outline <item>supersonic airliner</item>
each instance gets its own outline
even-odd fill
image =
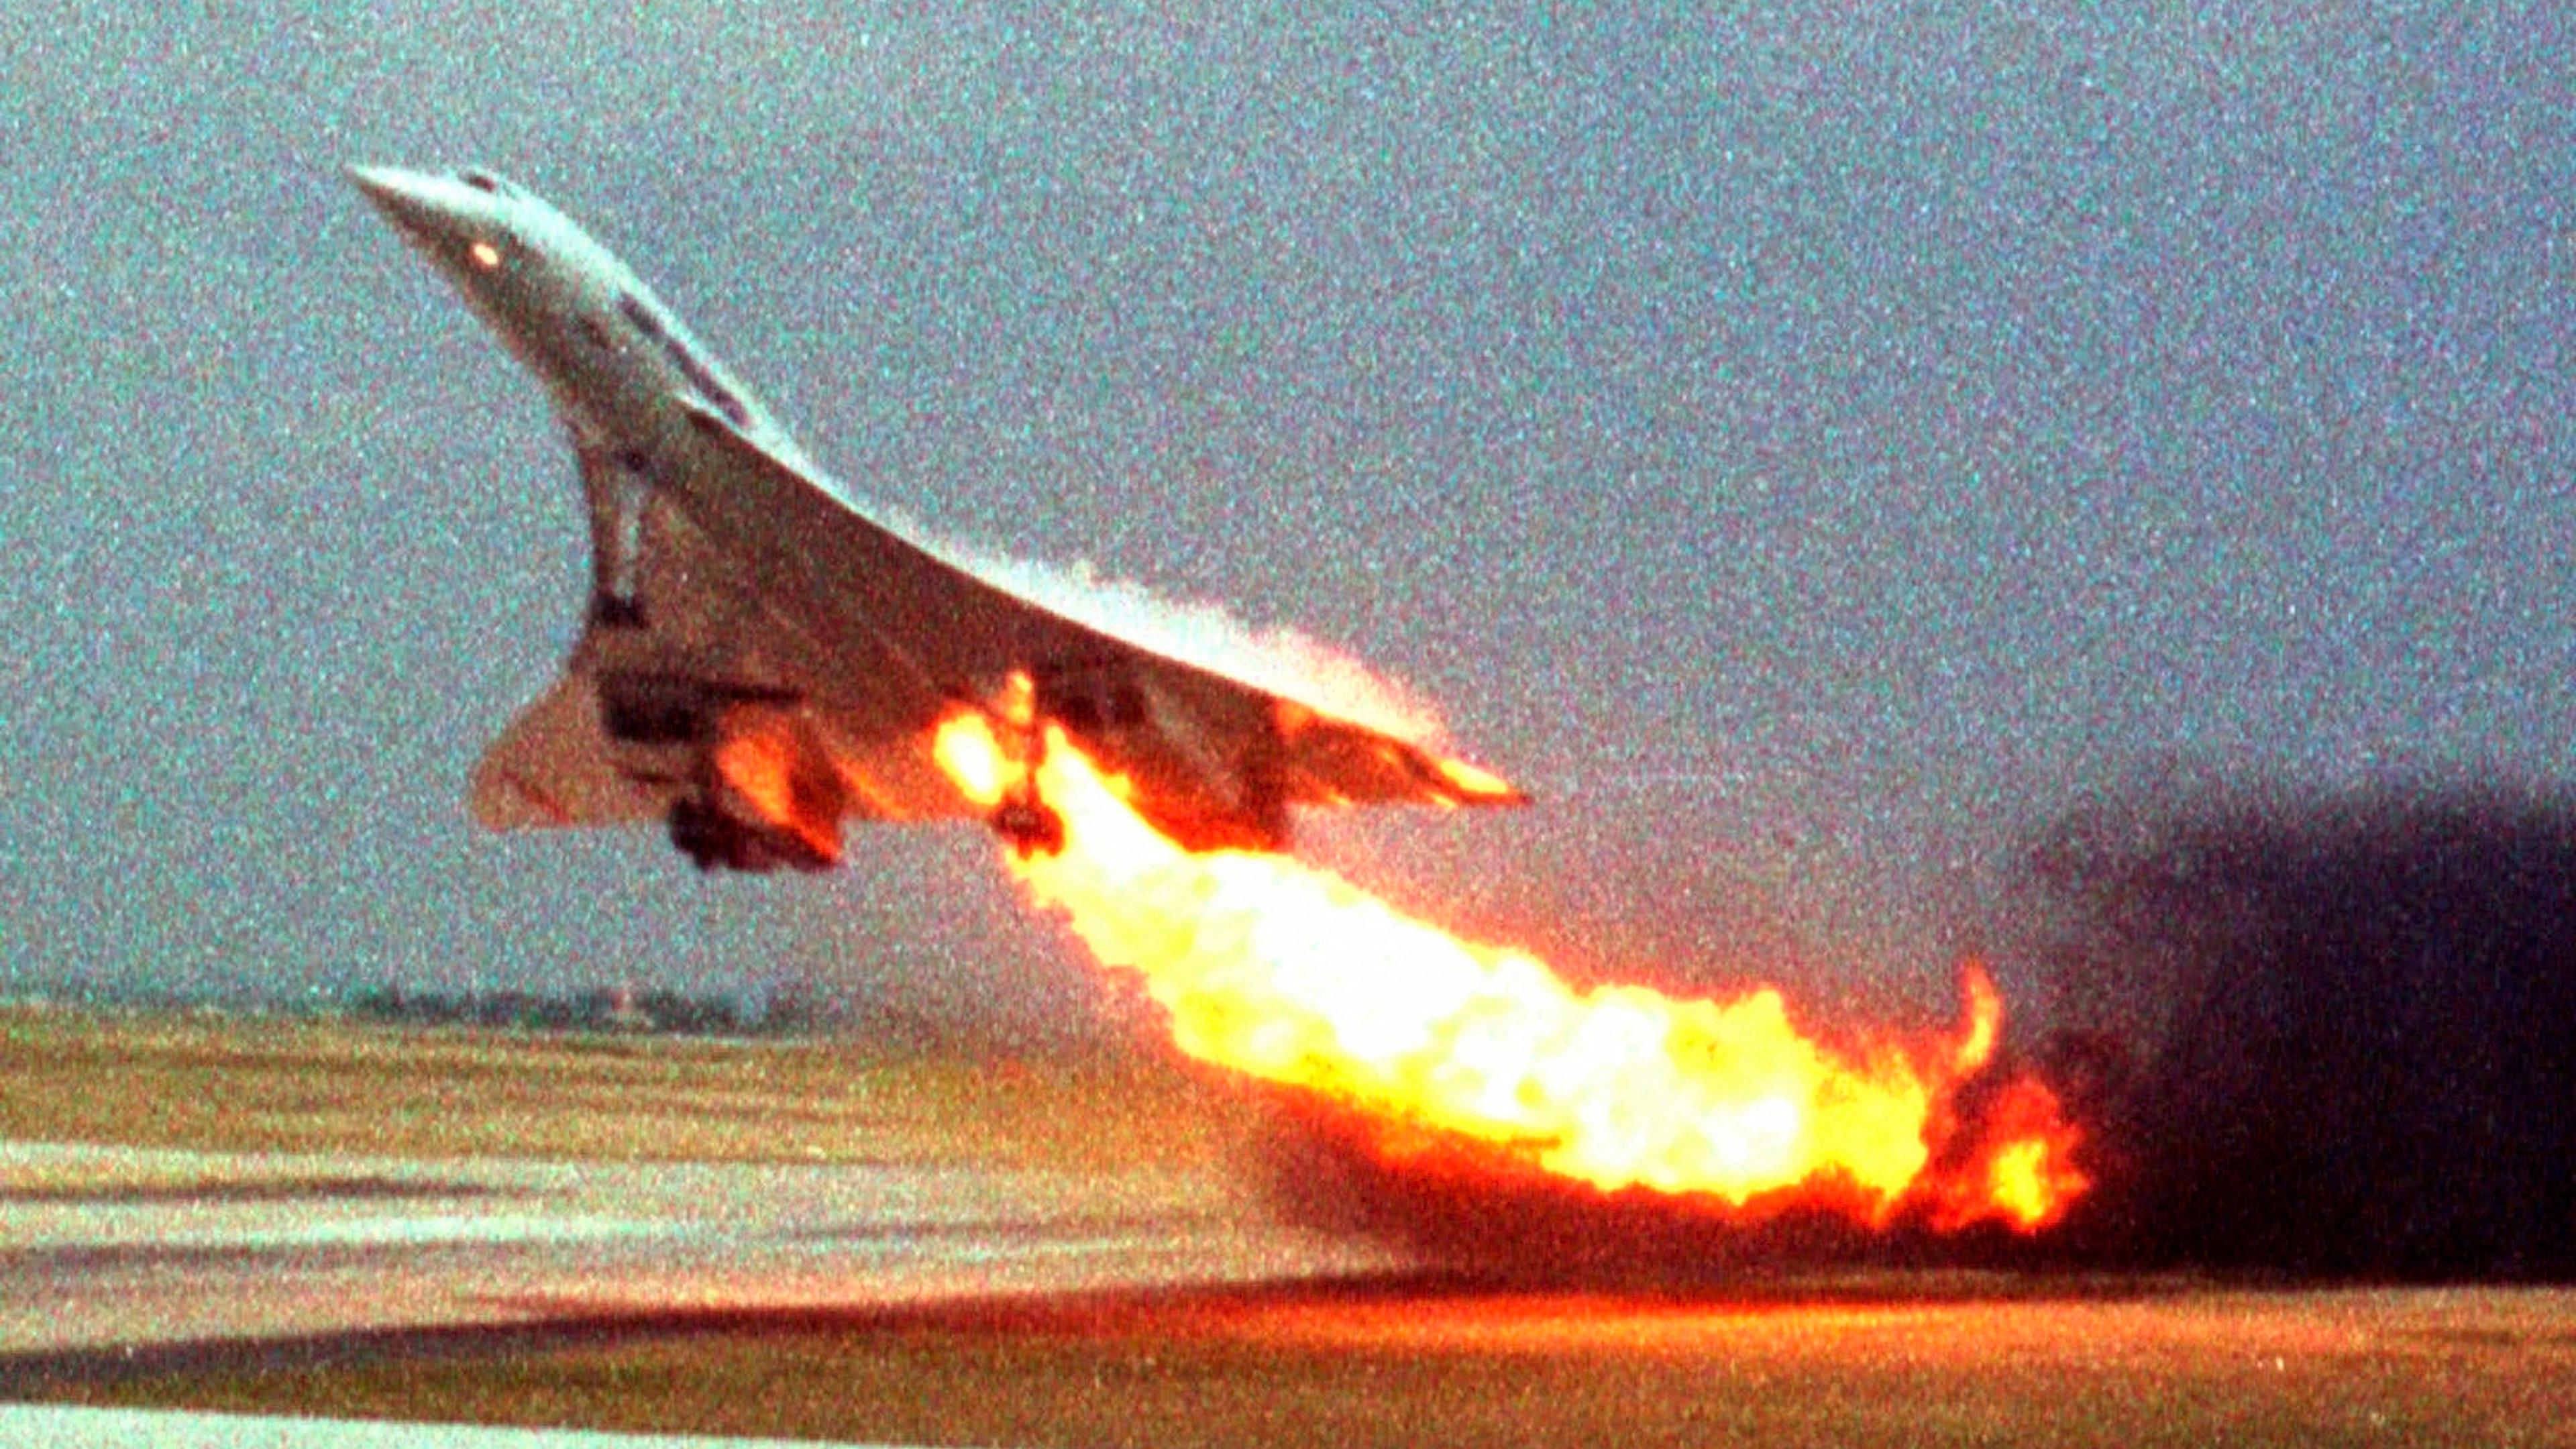
[[[1310,701],[1134,641],[991,579],[992,571],[872,518],[815,468],[762,404],[717,362],[627,266],[546,201],[485,170],[436,175],[370,166],[350,175],[406,240],[427,256],[547,389],[574,445],[590,525],[593,573],[588,615],[559,681],[513,720],[473,773],[472,811],[490,829],[657,823],[700,870],[826,869],[841,860],[844,821],[982,817],[1022,854],[1060,850],[1065,826],[1034,784],[1049,726],[1131,782],[1131,802],[1150,823],[1189,848],[1285,848],[1289,807],[1388,802],[1520,804],[1521,793],[1477,767]],[[940,768],[930,745],[940,723],[962,707],[985,712],[1022,777],[995,809],[976,803]]]

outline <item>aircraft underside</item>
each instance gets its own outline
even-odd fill
[[[841,862],[841,825],[846,818],[897,813],[871,804],[851,783],[892,752],[927,752],[928,731],[863,752],[837,743],[810,701],[790,690],[651,672],[611,672],[594,679],[598,728],[611,748],[617,772],[638,789],[668,802],[662,816],[673,846],[702,871],[825,871]],[[982,819],[1020,855],[1054,854],[1066,844],[1064,818],[1039,795],[1035,771],[1051,729],[1130,782],[1137,813],[1185,849],[1282,850],[1290,838],[1286,799],[1255,757],[1215,778],[1234,794],[1224,799],[1165,743],[1169,706],[1157,709],[1144,686],[1091,671],[1015,676],[986,715],[1011,756],[1004,798]]]

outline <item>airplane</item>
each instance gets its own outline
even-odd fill
[[[633,271],[543,198],[484,169],[444,173],[352,166],[350,178],[407,243],[426,256],[545,388],[572,441],[588,515],[593,573],[586,619],[559,680],[508,724],[472,773],[472,814],[492,830],[658,823],[700,871],[824,870],[841,862],[845,821],[981,818],[1023,857],[1064,848],[1064,820],[1038,793],[1035,772],[1053,730],[1129,783],[1131,806],[1185,849],[1286,850],[1290,807],[1412,802],[1458,807],[1526,803],[1521,792],[1489,772],[1333,708],[1133,640],[1055,599],[1043,604],[989,576],[999,571],[871,515],[810,461],[769,410],[716,361]],[[996,807],[976,803],[939,765],[931,749],[937,727],[963,707],[985,715],[1017,775]]]

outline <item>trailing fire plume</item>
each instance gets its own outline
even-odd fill
[[[1876,1226],[1911,1213],[1943,1231],[1989,1220],[2032,1232],[2056,1220],[2088,1184],[2068,1158],[2077,1136],[2043,1083],[2010,1081],[1968,1120],[1958,1091],[1990,1063],[2002,1024],[2002,1000],[1980,969],[1963,972],[1964,1021],[1954,1032],[1883,1037],[1840,1051],[1799,1031],[1780,992],[1764,987],[1726,999],[1682,999],[1634,985],[1577,989],[1530,954],[1465,942],[1329,873],[1271,853],[1185,851],[1156,832],[1122,801],[1123,780],[1098,770],[1061,731],[1049,729],[1036,774],[1039,793],[1066,821],[1065,847],[1055,855],[1003,856],[1033,902],[1059,912],[1103,965],[1137,972],[1188,1056],[1320,1094],[1386,1125],[1389,1144],[1426,1135],[1524,1170],[1532,1168],[1609,1192],[1648,1190],[1749,1217],[1800,1205],[1833,1208]],[[937,755],[964,790],[987,805],[1000,802],[1021,768],[981,713],[963,709],[939,729]]]

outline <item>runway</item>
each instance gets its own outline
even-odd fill
[[[283,1341],[444,1326],[525,1327],[657,1314],[862,1306],[1185,1283],[1253,1282],[1362,1271],[1387,1264],[1382,1252],[1269,1224],[1220,1183],[1197,1174],[1140,1172],[1106,1175],[956,1165],[607,1163],[160,1151],[85,1145],[0,1143],[0,1384],[106,1353],[128,1364],[233,1340]]]
[[[0,1402],[0,1443],[313,1446],[491,1442],[497,1449],[605,1449],[614,1434],[860,1444],[1123,1446],[1705,1444],[2576,1444],[2576,1292],[2550,1287],[2270,1285],[2199,1278],[1832,1269],[1533,1283],[1426,1270],[1385,1248],[1283,1225],[1243,1160],[1212,1145],[1227,1099],[1166,1090],[1139,1076],[878,1069],[828,1054],[601,1050],[525,1042],[47,1023],[11,1038],[16,1141],[0,1143]],[[133,1134],[187,1129],[186,1151],[70,1142],[105,1101]],[[386,1142],[398,1150],[233,1150],[250,1133],[298,1144]],[[96,1092],[100,1059],[117,1061],[122,1094]],[[545,1431],[459,1439],[463,1423]],[[523,1141],[547,1150],[510,1156],[471,1145]]]
[[[47,1449],[710,1449],[703,1437],[615,1435],[575,1430],[489,1429],[448,1424],[408,1425],[276,1416],[0,1405],[0,1445]],[[727,1441],[734,1449],[786,1449],[799,1441],[742,1439]],[[817,1449],[808,1440],[801,1449]]]

